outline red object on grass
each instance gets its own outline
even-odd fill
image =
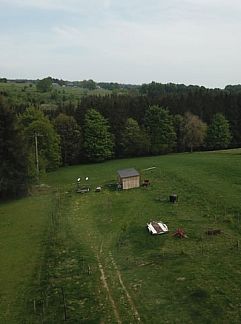
[[[179,228],[178,228],[173,235],[174,236],[180,238],[186,238],[187,237],[183,229]]]

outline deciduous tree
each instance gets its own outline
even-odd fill
[[[37,90],[41,92],[49,92],[52,88],[52,78],[50,77],[48,77],[41,80],[38,80],[37,84],[36,85]]]
[[[208,128],[206,142],[208,147],[212,149],[218,149],[227,148],[231,141],[232,136],[230,131],[229,124],[228,120],[220,113],[218,113],[214,115],[214,116],[211,123]]]
[[[19,119],[20,123],[24,126],[24,132],[26,140],[28,144],[29,152],[29,173],[34,177],[36,176],[35,165],[35,153],[36,148],[35,141],[35,136],[37,136],[38,146],[38,152],[39,164],[40,172],[43,172],[57,169],[60,164],[60,140],[58,135],[53,126],[47,117],[40,111],[33,108],[28,108]]]
[[[79,82],[80,86],[87,89],[92,90],[96,89],[96,83],[91,79],[89,80],[84,80]]]
[[[192,152],[194,148],[200,147],[204,142],[206,135],[207,129],[207,125],[196,115],[191,114],[193,113],[187,112],[184,116],[184,141],[185,147],[189,148],[191,152]]]

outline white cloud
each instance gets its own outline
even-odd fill
[[[187,12],[193,12],[194,9],[209,9],[211,10],[215,8],[219,11],[224,9],[233,10],[241,10],[241,2],[238,0],[173,0],[166,1],[154,0],[145,1],[147,0],[89,0],[30,0],[0,0],[0,6],[4,4],[10,6],[25,8],[27,7],[38,8],[48,10],[61,10],[73,12],[86,12],[84,13],[101,9],[111,9],[116,10],[118,15],[118,10],[127,13],[131,16],[141,14],[139,13],[146,14],[148,20],[148,14],[150,13],[162,16],[163,13],[168,13]]]
[[[47,75],[71,79],[92,78],[99,81],[103,80],[140,83],[155,80],[163,82],[180,82],[202,84],[212,86],[222,86],[227,83],[235,83],[241,74],[241,64],[239,58],[241,47],[239,39],[241,34],[241,22],[237,18],[241,8],[241,3],[235,0],[185,0],[181,1],[175,0],[164,1],[152,0],[147,1],[135,0],[124,0],[120,1],[108,0],[97,1],[57,0],[14,0],[7,2],[14,6],[39,8],[49,10],[64,10],[67,17],[64,22],[60,21],[46,31],[42,26],[22,32],[21,27],[12,34],[2,28],[0,30],[0,70],[8,77],[43,77]],[[80,13],[92,18],[88,24],[84,24],[81,19],[72,21],[72,12]],[[8,0],[0,0],[0,8],[3,3]]]
[[[62,11],[73,12],[86,13],[92,10],[96,10],[99,8],[104,9],[109,8],[111,4],[111,0],[87,0],[89,1],[81,0],[10,0],[12,1],[6,0],[0,0],[0,5],[3,4],[10,6],[18,7],[23,8],[36,8],[46,10],[57,10]]]

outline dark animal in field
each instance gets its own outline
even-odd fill
[[[177,194],[173,194],[169,196],[169,201],[172,203],[177,203],[178,202],[178,198]]]
[[[208,229],[206,232],[207,235],[216,235],[221,234],[221,230],[219,229]]]
[[[150,181],[147,179],[143,181],[142,186],[144,187],[148,187],[150,185]]]

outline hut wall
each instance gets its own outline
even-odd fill
[[[124,189],[128,189],[135,188],[140,186],[140,177],[138,176],[134,176],[136,177],[123,178],[122,181],[122,188]]]

